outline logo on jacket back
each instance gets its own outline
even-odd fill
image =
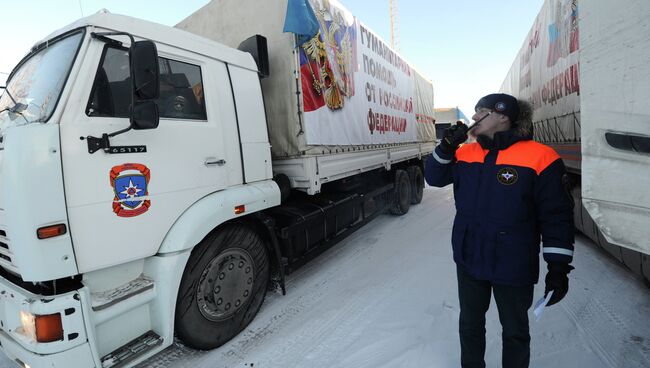
[[[125,163],[125,164],[113,167],[110,172],[110,176],[111,186],[113,187],[115,196],[113,202],[113,210],[118,217],[132,217],[137,216],[146,212],[150,206],[150,199],[145,199],[148,194],[148,185],[150,177],[150,171],[145,165],[134,163]]]
[[[499,170],[497,174],[497,178],[499,182],[500,183],[504,185],[511,185],[515,183],[518,179],[518,174],[516,170],[513,168],[507,167]]]

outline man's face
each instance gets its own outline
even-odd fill
[[[475,122],[480,121],[477,126],[470,131],[470,133],[473,137],[477,137],[479,135],[484,135],[493,138],[495,132],[508,130],[510,126],[509,120],[506,116],[487,108],[478,108],[472,118]]]

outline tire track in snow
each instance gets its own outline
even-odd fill
[[[596,317],[597,313],[593,308],[588,305],[575,311],[573,305],[568,307],[566,305],[560,304],[573,323],[573,326],[583,335],[587,337],[587,342],[591,347],[593,352],[597,354],[599,358],[611,368],[618,368],[619,366],[616,358],[600,343],[597,335],[589,326],[596,322]]]
[[[632,368],[636,367],[643,368],[650,360],[650,333],[647,329],[648,317],[640,310],[649,308],[648,299],[631,294],[629,285],[640,284],[639,280],[610,258],[605,256],[601,250],[581,243],[575,261],[577,274],[570,283],[574,288],[569,290],[569,296],[560,304],[576,328],[584,338],[587,344],[608,367],[615,368],[621,367]],[[580,273],[582,267],[586,269],[602,269],[602,272],[596,274],[589,272],[588,277],[583,277]],[[630,314],[630,309],[640,311]]]

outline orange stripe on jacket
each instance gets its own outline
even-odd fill
[[[552,163],[561,157],[550,147],[534,141],[521,141],[514,144],[505,150],[499,151],[496,162],[497,165],[509,165],[527,167],[535,170],[538,175]]]
[[[456,153],[456,158],[458,162],[477,163],[483,163],[484,159],[488,152],[489,151],[484,149],[477,143],[471,143],[469,144],[464,144],[459,147]]]

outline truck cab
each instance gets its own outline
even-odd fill
[[[178,285],[192,250],[219,224],[280,204],[280,191],[272,179],[271,155],[257,65],[250,54],[213,43],[180,30],[105,12],[82,19],[40,41],[12,72],[0,101],[0,324],[0,341],[6,354],[23,366],[105,367],[136,363],[171,344]],[[135,71],[146,57],[133,46],[141,40],[152,40],[159,77],[143,81]],[[159,83],[159,94],[139,97],[138,88],[147,88],[147,83]]]

